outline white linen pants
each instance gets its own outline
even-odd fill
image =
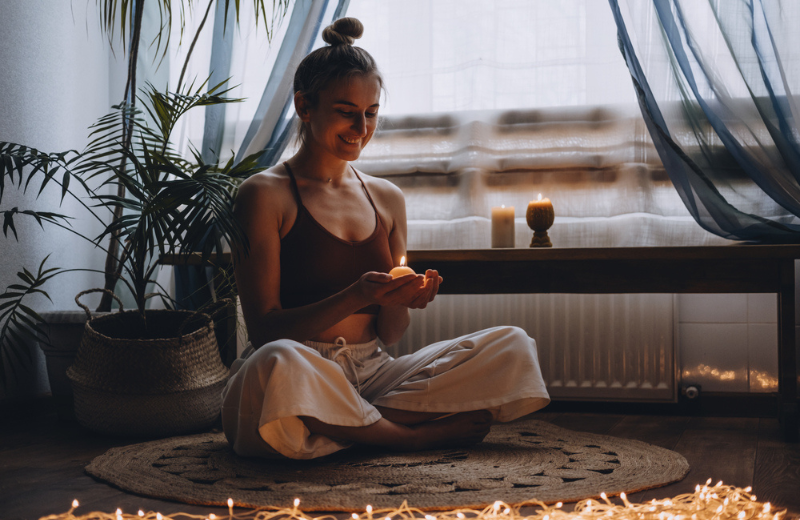
[[[243,456],[286,457],[297,459],[309,459],[333,453],[349,446],[309,431],[299,417],[309,416],[331,425],[361,427],[373,424],[382,417],[376,406],[409,411],[453,413],[487,409],[491,411],[496,421],[506,422],[543,408],[550,400],[541,375],[535,341],[521,328],[505,326],[487,329],[430,345],[414,353],[394,359],[378,347],[376,342],[347,346],[340,337],[335,344],[309,342],[302,343],[285,339],[267,343],[257,350],[250,347],[233,364],[229,381],[223,395],[222,417],[223,429],[235,452]]]

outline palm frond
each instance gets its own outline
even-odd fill
[[[3,235],[7,237],[8,228],[12,231],[16,240],[18,241],[18,237],[14,219],[15,214],[32,216],[43,229],[43,222],[48,222],[68,230],[67,226],[71,217],[62,214],[29,210],[20,210],[17,206],[9,210],[3,211]],[[59,222],[59,219],[64,222]]]
[[[112,107],[112,112],[99,119],[95,124],[90,127],[91,131],[89,135],[90,142],[81,154],[75,170],[88,180],[100,176],[106,176],[112,179],[119,176],[125,176],[120,170],[120,163],[128,166],[128,162],[120,160],[124,157],[130,158],[130,154],[140,158],[146,154],[146,148],[155,149],[161,149],[174,160],[180,160],[168,142],[164,142],[159,134],[149,127],[143,116],[143,112],[137,108],[126,103],[122,103]],[[134,138],[128,151],[124,145],[126,125],[132,125]]]
[[[197,107],[239,102],[244,100],[239,98],[228,98],[223,96],[236,87],[223,88],[228,79],[204,91],[209,80],[207,79],[195,89],[194,84],[185,87],[181,87],[180,91],[163,93],[149,83],[142,91],[145,97],[140,99],[151,118],[155,121],[159,131],[159,138],[163,144],[169,143],[171,135],[179,119],[191,109]]]
[[[260,23],[264,24],[267,39],[270,43],[274,34],[275,26],[285,17],[292,0],[272,0],[270,10],[273,16],[267,17],[267,2],[264,0],[253,0],[253,8],[255,16],[255,26],[259,27]],[[241,0],[233,0],[236,24],[239,24],[241,8]],[[225,6],[224,10],[225,14],[224,27],[227,27],[227,18],[231,0],[224,0]]]
[[[131,38],[136,31],[131,25],[135,14],[134,10],[136,2],[132,0],[96,0],[100,16],[100,25],[102,32],[106,34],[109,42],[112,47],[117,34],[124,47],[128,47]],[[162,53],[162,60],[168,51],[173,21],[173,10],[174,6],[172,0],[155,0],[158,6],[159,24],[159,30],[153,41],[155,45],[154,54]],[[194,0],[177,1],[177,13],[179,17],[181,40],[183,35],[186,23],[186,14],[187,10],[185,4],[191,9]]]
[[[59,267],[45,268],[49,255],[41,261],[36,275],[25,269],[17,273],[17,277],[23,282],[9,285],[4,293],[0,295],[0,322],[5,321],[0,331],[0,382],[5,388],[9,388],[12,381],[5,376],[10,375],[16,383],[16,372],[30,366],[31,361],[29,342],[34,341],[48,343],[47,334],[43,327],[44,321],[38,313],[24,303],[32,294],[41,294],[50,299],[49,295],[41,287],[49,280],[62,272]]]
[[[92,191],[81,178],[77,177],[73,165],[74,160],[81,155],[75,149],[57,153],[43,152],[37,149],[16,143],[0,141],[0,203],[6,187],[5,182],[6,176],[11,182],[11,186],[16,185],[18,189],[26,190],[34,179],[41,177],[40,194],[51,181],[61,186],[62,201],[69,192],[70,181],[74,179],[82,186],[88,194]],[[60,181],[55,177],[58,172],[63,172]],[[30,170],[25,178],[25,170],[28,166]]]

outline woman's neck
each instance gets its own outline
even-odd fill
[[[348,161],[326,155],[319,154],[309,150],[307,146],[303,144],[298,152],[288,161],[293,168],[294,173],[306,179],[315,180],[324,183],[339,184],[342,180],[348,169]]]

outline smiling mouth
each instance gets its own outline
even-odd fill
[[[361,138],[359,138],[349,139],[342,136],[339,136],[343,141],[349,144],[358,144],[361,140]]]

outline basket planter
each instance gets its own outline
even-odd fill
[[[38,342],[39,347],[45,355],[46,365],[51,394],[59,419],[64,420],[74,420],[72,387],[66,374],[68,367],[72,365],[78,350],[88,317],[84,311],[53,311],[40,313],[44,321],[49,343]],[[109,314],[92,312],[92,317]]]
[[[229,374],[220,359],[213,321],[210,316],[189,311],[163,310],[147,310],[145,314],[147,333],[143,338],[144,320],[139,311],[124,311],[90,319],[86,324],[81,344],[74,362],[67,372],[73,388],[75,417],[83,427],[102,433],[129,436],[162,437],[208,430],[216,421],[220,412],[222,390]]]

